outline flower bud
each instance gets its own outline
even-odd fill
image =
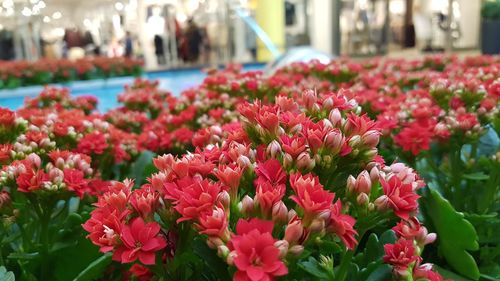
[[[228,265],[232,266],[234,263],[234,259],[236,258],[237,254],[235,251],[230,252],[227,256],[227,257],[226,261]]]
[[[275,242],[274,245],[280,252],[280,256],[281,258],[285,257],[288,251],[289,243],[285,240],[279,240]]]
[[[27,158],[35,167],[39,168],[41,164],[41,159],[37,154],[33,153],[32,153],[28,155]]]
[[[289,210],[288,215],[288,221],[292,220],[296,215],[297,217],[297,214],[295,210],[294,209],[290,209],[292,210]]]
[[[248,157],[244,155],[240,155],[237,160],[237,164],[243,169],[251,166],[251,162],[249,158]]]
[[[291,155],[287,153],[285,153],[283,159],[283,167],[287,169],[291,167],[292,165],[294,160],[293,159]]]
[[[366,205],[369,201],[369,198],[367,194],[362,192],[358,195],[356,200],[358,204],[364,206],[362,205]]]
[[[272,220],[277,223],[285,223],[287,220],[288,211],[286,206],[283,201],[278,201],[280,202],[275,203],[272,208]]]
[[[368,193],[370,192],[372,183],[371,182],[370,176],[366,170],[363,170],[358,176],[356,182],[356,191],[359,192],[364,193]]]
[[[267,155],[271,157],[272,158],[276,159],[281,152],[282,151],[281,148],[280,144],[275,140],[273,140],[267,147],[266,151]]]
[[[362,141],[366,146],[371,147],[376,147],[379,141],[380,135],[380,134],[378,131],[374,130],[370,130],[365,133],[364,133],[362,137]]]
[[[350,193],[354,192],[356,184],[356,179],[351,175],[350,174],[347,180],[347,184],[346,184],[348,192]]]
[[[379,197],[374,201],[375,207],[376,205],[377,210],[384,211],[388,209],[389,207],[389,200],[387,196],[385,195],[383,195]]]
[[[335,108],[336,109],[331,110],[329,114],[329,119],[333,126],[337,126],[337,125],[341,120],[342,119],[341,112],[340,113],[339,109]]]
[[[325,221],[323,219],[319,219],[317,218],[313,220],[309,226],[309,230],[312,232],[321,232],[325,227]]]
[[[207,239],[207,244],[210,248],[215,249],[216,249],[220,246],[224,245],[224,243],[220,238],[212,236]]]
[[[353,148],[358,146],[361,142],[361,137],[359,135],[355,135],[350,138],[348,143],[350,147],[354,147]]]
[[[370,171],[370,178],[372,182],[378,182],[379,178],[380,174],[379,176],[379,171],[378,167],[374,166],[376,167],[373,167]]]
[[[298,256],[301,255],[304,249],[304,246],[300,245],[295,245],[291,247],[290,247],[288,251],[288,252],[294,256]]]
[[[331,131],[327,133],[324,139],[324,143],[332,152],[332,154],[336,154],[340,152],[344,143],[345,139],[341,132],[337,129]]]
[[[302,93],[302,97],[304,104],[304,105],[306,108],[306,109],[310,110],[314,107],[313,106],[317,101],[317,94],[315,91],[308,89],[310,90],[306,90]]]
[[[228,192],[224,190],[225,191],[220,192],[217,197],[217,202],[221,203],[223,205],[224,209],[229,209],[230,203],[230,196]]]
[[[241,202],[242,204],[241,212],[247,216],[254,212],[254,200],[250,197],[247,195],[245,195]]]
[[[229,248],[225,245],[221,245],[217,247],[217,252],[218,256],[219,256],[223,258],[227,257],[228,256],[230,252]]]
[[[303,170],[312,170],[315,166],[315,161],[312,159],[311,158],[308,152],[303,152],[297,157],[297,161],[296,165],[298,169]]]
[[[290,223],[287,226],[285,230],[285,234],[284,239],[288,241],[291,245],[295,244],[299,241],[303,234],[303,226],[301,221],[299,220],[295,220]]]

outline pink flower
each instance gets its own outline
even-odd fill
[[[336,234],[342,241],[346,246],[350,250],[354,249],[358,242],[354,236],[357,235],[357,231],[353,229],[356,222],[354,218],[348,215],[342,214],[342,204],[339,199],[335,204],[333,204],[330,210],[331,212],[330,220],[327,229],[332,232]]]
[[[228,220],[227,215],[224,209],[219,207],[215,207],[211,213],[207,213],[202,215],[199,219],[199,223],[196,225],[200,233],[221,238],[223,241],[227,241],[229,239]]]
[[[240,219],[236,226],[236,235],[234,235],[228,244],[229,249],[235,253],[234,264],[238,270],[234,276],[234,280],[239,281],[243,281],[250,280],[255,281],[274,280],[276,276],[281,276],[287,274],[288,270],[285,264],[279,259],[280,253],[278,248],[274,246],[276,240],[272,237],[273,223],[270,221],[265,221],[258,219],[252,219],[248,221]]]
[[[48,180],[48,176],[44,171],[40,170],[36,171],[36,172],[31,169],[28,170],[28,171],[21,174],[17,177],[16,182],[18,186],[18,191],[23,192],[30,192],[38,190],[42,188],[42,186],[43,182]]]
[[[131,220],[133,221],[128,225],[123,224],[120,237],[123,243],[121,247],[116,250],[113,255],[113,259],[126,263],[134,262],[135,260],[139,259],[142,264],[151,265],[155,264],[155,258],[156,252],[166,247],[166,241],[158,235],[160,228],[159,224],[155,222],[147,223],[140,217]]]
[[[271,183],[273,185],[277,185],[286,183],[286,174],[283,169],[279,161],[275,159],[270,159],[266,161],[258,163],[258,164],[255,170],[257,177],[254,183],[257,187],[260,184],[267,182]]]
[[[178,197],[173,203],[175,207],[174,208],[182,217],[176,221],[179,222],[195,219],[206,212],[211,213],[212,210],[221,189],[220,185],[209,182],[207,179],[201,180],[194,179],[190,181],[177,181],[178,184],[176,192]],[[167,196],[167,199],[173,198]]]
[[[412,217],[408,220],[402,220],[394,227],[392,229],[398,237],[402,237],[408,240],[415,240],[419,246],[423,246],[430,243],[434,242],[437,237],[435,233],[428,233],[427,229],[420,223],[416,217]]]
[[[100,251],[104,253],[112,250],[120,244],[120,236],[122,224],[121,222],[128,213],[120,213],[116,210],[112,211],[108,208],[98,208],[92,212],[90,219],[85,222],[82,226],[90,234],[86,237],[91,240],[92,243],[100,247]]]
[[[331,205],[334,198],[335,194],[324,189],[320,183],[318,177],[314,176],[310,173],[306,175],[302,175],[298,173],[290,175],[290,184],[295,193],[295,195],[290,196],[290,199],[297,203],[304,211],[304,224],[307,225],[318,215],[322,212],[329,211]]]
[[[87,181],[84,177],[84,175],[82,171],[74,169],[64,169],[64,182],[69,190],[74,192],[81,198],[83,198],[85,193],[88,191],[88,186]]]
[[[241,178],[243,174],[243,170],[240,166],[236,165],[220,165],[218,169],[213,173],[219,180],[225,186],[229,188],[229,192],[232,198],[236,198],[237,193]]]
[[[413,155],[417,155],[423,150],[430,150],[430,143],[433,133],[429,128],[423,127],[416,123],[413,123],[407,127],[403,128],[394,138],[395,143],[402,147],[403,151],[410,151]]]
[[[151,185],[146,184],[139,189],[133,191],[130,197],[130,203],[135,210],[144,218],[147,218],[153,215],[159,205],[159,193],[152,188]]]
[[[415,256],[415,248],[412,240],[408,240],[401,238],[394,244],[385,244],[384,247],[385,254],[383,258],[384,262],[391,265],[398,271],[402,271],[406,270],[411,263],[418,260],[418,256]]]
[[[101,133],[97,131],[95,131],[91,133],[86,135],[82,138],[78,144],[77,149],[77,151],[88,155],[92,155],[93,154],[98,155],[103,154],[107,147],[108,147],[105,136]]]
[[[14,125],[15,117],[15,113],[9,109],[7,108],[0,107],[0,126],[8,127],[12,127],[10,126]]]
[[[376,205],[381,206],[386,206],[392,208],[395,214],[399,217],[403,219],[408,220],[411,214],[416,212],[418,205],[417,200],[420,196],[416,194],[413,189],[412,184],[403,183],[397,176],[393,176],[387,181],[381,178],[380,181],[384,191],[384,195],[378,198],[375,202]]]

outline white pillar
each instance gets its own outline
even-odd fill
[[[311,46],[316,49],[323,52],[330,54],[332,53],[333,33],[333,29],[330,23],[332,18],[333,4],[331,0],[310,0],[309,2],[311,14],[309,18],[310,22],[310,28],[309,32],[311,41]]]

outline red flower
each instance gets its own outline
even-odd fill
[[[223,183],[223,185],[229,188],[229,192],[232,198],[236,198],[241,178],[243,173],[243,169],[240,166],[232,164],[234,165],[220,165],[218,169],[214,171],[214,175],[219,179],[219,181]]]
[[[121,238],[123,243],[121,247],[117,249],[113,255],[114,259],[123,263],[129,263],[139,259],[142,264],[149,265],[155,264],[155,256],[156,252],[166,247],[166,241],[158,235],[160,228],[159,224],[155,222],[147,223],[140,217],[131,220],[133,221],[128,225],[122,225]]]
[[[11,127],[13,124],[14,126],[15,117],[15,113],[9,109],[7,108],[0,107],[0,126],[9,127]]]
[[[88,155],[92,155],[93,154],[98,155],[103,154],[107,147],[108,147],[105,136],[101,133],[97,131],[95,131],[91,133],[86,135],[82,138],[78,144],[77,149],[77,151]]]
[[[329,211],[331,205],[334,198],[335,194],[325,190],[319,181],[318,177],[311,174],[303,175],[296,173],[290,176],[290,184],[295,193],[295,195],[290,196],[290,199],[297,203],[304,211],[304,224],[306,225],[319,214],[324,211]]]
[[[129,270],[129,271],[133,276],[137,277],[140,281],[144,281],[151,280],[153,276],[153,274],[147,267],[140,264],[133,264]]]
[[[48,176],[44,171],[40,170],[36,171],[36,172],[31,169],[29,169],[29,170],[21,174],[17,177],[16,182],[18,186],[18,191],[23,192],[30,192],[38,190],[42,188],[42,186],[43,182],[48,180]]]
[[[291,137],[285,134],[285,135],[280,136],[281,146],[283,150],[284,151],[292,156],[293,159],[296,159],[300,154],[306,150],[306,142],[305,138],[298,136],[293,136]]]
[[[283,169],[279,161],[275,159],[270,159],[265,162],[259,162],[255,170],[257,177],[254,183],[257,186],[265,182],[269,182],[273,185],[286,184],[286,174]]]
[[[98,208],[93,211],[90,219],[85,222],[82,226],[90,234],[86,237],[91,240],[92,243],[100,247],[100,251],[104,253],[108,252],[114,249],[114,247],[120,244],[121,222],[129,212],[120,213],[116,210],[112,211],[108,208]]]
[[[264,216],[269,217],[272,213],[272,209],[274,205],[282,199],[285,194],[286,188],[286,184],[274,184],[270,181],[266,182],[262,182],[256,186],[256,192],[255,201],[259,204],[261,211]]]
[[[416,213],[418,206],[417,200],[420,196],[416,194],[413,188],[411,183],[403,183],[397,176],[393,176],[387,181],[381,178],[380,182],[383,188],[385,195],[377,199],[375,203],[380,206],[380,205],[384,205],[389,207],[393,209],[394,213],[399,217],[403,219],[408,220],[411,213]]]
[[[355,237],[358,231],[354,230],[355,221],[356,222],[354,218],[348,215],[342,214],[342,204],[340,200],[336,200],[338,201],[330,208],[331,213],[330,220],[328,226],[328,230],[336,234],[340,238],[347,248],[352,250],[358,243]]]
[[[432,131],[429,130],[429,128],[423,127],[417,124],[418,123],[414,123],[403,129],[394,137],[394,141],[405,151],[411,151],[413,155],[417,155],[423,150],[430,150],[430,142],[433,135]]]
[[[411,263],[418,260],[418,256],[415,256],[415,248],[412,240],[408,240],[401,238],[394,244],[385,244],[384,247],[385,254],[383,258],[384,262],[393,266],[394,266],[395,270],[401,271],[402,270],[406,270]]]
[[[13,148],[14,147],[10,144],[0,144],[0,164],[7,162],[10,159],[11,155],[11,151]]]
[[[276,276],[281,276],[287,274],[288,270],[284,263],[280,259],[280,250],[273,245],[277,241],[272,237],[273,223],[270,221],[265,221],[258,219],[252,219],[248,221],[240,219],[236,226],[236,235],[234,235],[228,244],[230,250],[235,252],[234,264],[238,270],[234,276],[234,280],[239,281],[251,280],[254,281],[274,280]]]
[[[139,189],[133,191],[130,197],[130,203],[133,207],[143,218],[147,218],[155,212],[159,204],[159,193],[154,190],[150,185],[146,184]]]
[[[202,214],[207,212],[211,212],[216,202],[217,197],[221,189],[220,185],[212,183],[207,180],[201,180],[184,178],[184,179],[176,181],[176,183],[167,183],[165,186],[166,193],[165,197],[168,199],[175,200],[173,203],[175,207],[174,208],[182,217],[176,221],[180,222],[197,218]]]
[[[69,190],[74,192],[81,198],[83,198],[85,193],[88,191],[88,187],[87,182],[82,171],[74,169],[64,169],[64,182]]]
[[[210,215],[210,213],[203,214],[199,219],[199,223],[196,225],[200,233],[221,238],[225,241],[229,239],[228,220],[227,215],[224,209],[219,207],[215,207]]]

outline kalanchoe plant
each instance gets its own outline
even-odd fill
[[[435,240],[435,234],[429,234],[416,218],[418,207],[416,190],[425,185],[412,170],[399,162],[386,166],[376,149],[380,133],[374,122],[367,117],[358,115],[356,103],[340,94],[330,93],[318,94],[313,91],[306,91],[295,100],[285,97],[277,97],[274,105],[263,105],[259,102],[240,105],[239,111],[245,118],[243,129],[233,131],[217,146],[211,145],[178,158],[170,155],[155,158],[154,163],[159,172],[151,176],[149,183],[136,190],[131,190],[131,182],[117,184],[99,198],[99,202],[84,226],[92,242],[100,247],[102,252],[112,252],[114,260],[124,263],[133,263],[133,274],[145,274],[143,269],[156,276],[165,276],[179,280],[192,280],[197,278],[246,280],[305,279],[316,277],[333,280],[361,279],[387,267],[384,262],[393,266],[394,270],[385,271],[386,277],[404,280],[439,274],[431,272],[431,266],[420,266],[420,255],[425,245]],[[386,257],[382,259],[383,245],[378,239],[385,231],[388,242],[395,241],[391,226],[409,250],[406,259],[386,245]],[[184,260],[184,268],[174,266]],[[213,261],[218,256],[224,263]]]
[[[84,210],[89,208],[93,197],[107,188],[108,183],[100,180],[95,170],[91,166],[91,160],[88,155],[57,149],[56,144],[42,129],[31,124],[28,127],[28,121],[18,117],[12,112],[2,109],[2,136],[9,136],[8,141],[0,143],[0,188],[0,213],[1,217],[0,228],[0,259],[4,265],[20,273],[21,280],[34,280],[35,276],[43,280],[54,280],[57,274],[66,270],[67,279],[75,277],[97,254],[83,239],[79,224],[81,223]],[[76,263],[72,271],[53,265],[63,252],[75,247],[80,247],[79,257],[81,262]],[[70,251],[65,253],[76,257],[77,253]]]

